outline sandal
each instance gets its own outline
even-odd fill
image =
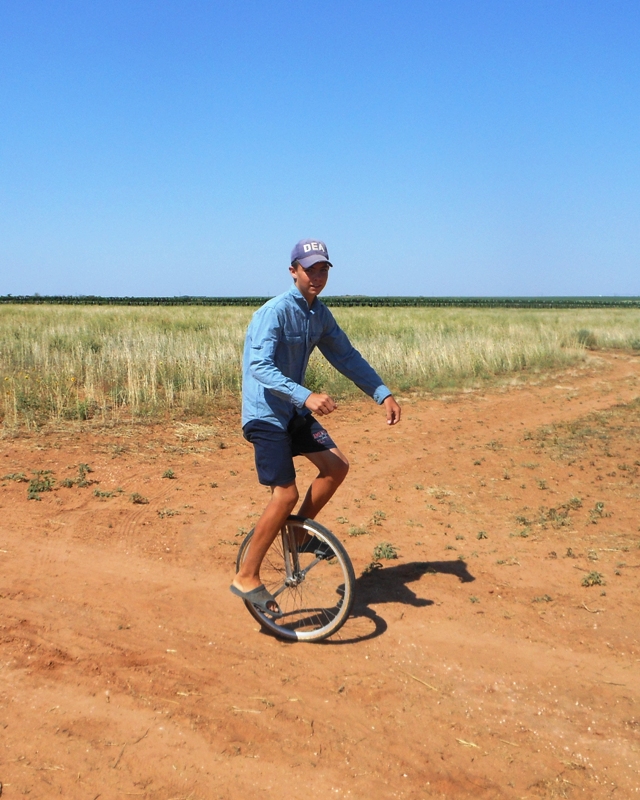
[[[263,584],[250,591],[244,592],[232,584],[229,589],[233,594],[250,603],[258,609],[274,618],[279,618],[283,616],[277,602],[274,597],[266,588]],[[276,611],[269,607],[269,605],[275,606]]]

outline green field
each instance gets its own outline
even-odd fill
[[[240,366],[244,333],[253,311],[251,307],[199,306],[20,305],[7,303],[0,305],[0,379],[3,385],[2,421],[6,429],[24,424],[31,427],[56,419],[126,420],[134,417],[184,414],[205,417],[223,406],[237,405],[240,389]],[[609,348],[640,349],[640,310],[633,308],[577,309],[431,308],[334,308],[334,314],[356,345],[394,391],[425,391],[476,385],[499,377],[556,368],[584,360],[586,349]],[[344,398],[359,392],[315,353],[308,372],[307,386]]]

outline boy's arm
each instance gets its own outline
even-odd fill
[[[318,348],[331,364],[340,372],[352,381],[364,392],[375,400],[378,404],[382,404],[392,393],[383,383],[379,375],[353,346],[344,332],[338,325],[329,311],[329,318],[322,338],[318,343]]]
[[[248,359],[248,372],[251,377],[277,396],[290,401],[294,405],[299,408],[304,407],[306,399],[312,394],[310,390],[290,379],[285,376],[275,363],[275,353],[281,336],[281,324],[275,311],[270,309],[257,319],[254,316],[254,323],[247,355]]]

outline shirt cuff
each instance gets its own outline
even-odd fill
[[[382,404],[384,400],[388,397],[392,395],[390,389],[383,384],[378,387],[373,394],[373,398],[376,403]]]
[[[298,386],[294,391],[291,396],[292,403],[299,408],[303,408],[305,403],[308,398],[312,393],[310,390],[302,386]]]

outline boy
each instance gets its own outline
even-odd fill
[[[304,455],[320,470],[309,488],[298,512],[301,516],[313,519],[331,498],[346,476],[349,468],[348,461],[313,415],[323,417],[333,412],[338,406],[327,394],[312,392],[303,385],[309,357],[316,345],[331,364],[377,402],[385,406],[387,423],[392,426],[400,420],[401,410],[391,393],[374,370],[353,347],[327,308],[317,298],[326,285],[331,264],[325,244],[319,240],[303,239],[292,250],[290,271],[294,284],[289,291],[270,300],[254,314],[246,335],[243,363],[243,436],[254,445],[256,467],[260,483],[271,487],[272,497],[256,525],[250,549],[230,588],[233,593],[275,617],[281,616],[277,602],[261,582],[259,572],[264,556],[299,499],[293,462],[293,456]],[[301,552],[315,552],[316,557],[330,557],[333,552],[313,536],[301,545]]]

